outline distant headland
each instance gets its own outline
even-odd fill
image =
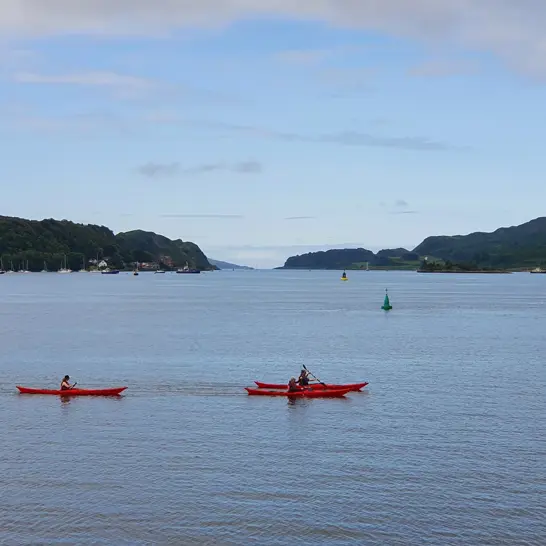
[[[115,234],[112,230],[104,226],[76,223],[66,220],[45,219],[40,221],[13,217],[0,216],[0,270],[26,271],[95,269],[99,266],[122,270],[134,268],[137,263],[140,270],[173,270],[186,266],[203,271],[222,268],[210,261],[197,244],[179,239],[173,240],[153,232],[137,230]],[[235,268],[234,264],[229,264],[230,268]]]
[[[228,262],[223,261],[210,258],[208,258],[209,262],[214,266],[215,266],[220,269],[225,270],[223,269],[244,270],[253,270],[254,268],[247,266],[243,265],[239,265]]]
[[[500,228],[493,232],[477,232],[466,235],[428,237],[412,250],[402,248],[382,250],[376,253],[363,248],[349,249],[334,249],[289,257],[283,266],[276,269],[321,269],[348,270],[385,269],[414,270],[424,273],[507,273],[513,271],[525,271],[540,272],[546,265],[546,217],[540,217],[518,226]]]

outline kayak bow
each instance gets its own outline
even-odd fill
[[[312,398],[333,398],[342,397],[351,391],[351,388],[331,389],[320,389],[302,390],[293,392],[289,392],[288,390],[281,391],[277,390],[268,390],[257,388],[253,388],[245,387],[249,395],[276,396],[301,397]],[[284,389],[287,386],[283,386]]]
[[[368,382],[361,382],[363,383],[345,384],[326,384],[326,386],[320,383],[316,384],[310,384],[306,387],[313,390],[336,389],[342,389],[347,388],[351,391],[358,391],[364,387],[368,385]],[[267,383],[256,381],[255,382],[259,389],[286,389],[288,384],[279,384]]]
[[[118,395],[123,391],[127,389],[127,387],[120,387],[104,389],[70,389],[62,390],[42,389],[26,388],[28,387],[17,386],[16,388],[23,394],[38,394],[49,395],[72,396],[114,396]]]

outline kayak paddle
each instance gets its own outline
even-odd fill
[[[304,364],[303,367],[316,381],[317,381],[326,387],[327,387],[327,385],[319,379],[311,372],[308,369]]]

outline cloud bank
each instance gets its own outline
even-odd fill
[[[394,36],[459,45],[465,48],[494,53],[516,70],[546,76],[546,34],[542,31],[546,25],[546,3],[542,0],[380,0],[300,0],[296,2],[288,0],[108,0],[1,0],[0,5],[0,32],[6,36],[29,37],[73,34],[165,36],[184,27],[205,27],[224,25],[248,18],[282,17],[323,22],[334,25],[382,32]]]

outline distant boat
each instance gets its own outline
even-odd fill
[[[163,270],[157,270],[153,273],[156,274],[164,274],[167,273]]]
[[[86,257],[82,258],[82,269],[81,269],[77,272],[88,272],[87,268],[86,270],[85,262],[85,258]]]
[[[64,254],[63,263],[61,267],[58,271],[58,273],[69,273],[73,272],[67,267],[67,258]]]
[[[198,269],[189,267],[187,262],[186,261],[186,265],[182,268],[177,269],[176,273],[181,274],[199,274],[202,272]]]
[[[0,256],[0,274],[4,274],[7,272],[4,269],[3,262],[2,258]]]
[[[14,262],[10,261],[10,269],[6,272],[9,273],[13,273],[15,272],[14,270],[13,263]]]
[[[139,266],[138,262],[135,263],[135,268],[133,272],[134,277],[139,275],[139,269],[138,265]]]
[[[22,262],[19,271],[18,269],[18,273],[26,273],[28,272],[26,268],[25,269],[25,264],[26,263]]]
[[[529,271],[531,272],[529,273],[538,274],[546,274],[546,270],[544,270],[539,267]]]
[[[48,272],[47,265],[46,261],[44,259],[44,263],[43,270],[40,272],[44,273]]]
[[[108,268],[101,270],[101,274],[109,274],[107,275],[119,274],[120,272],[120,271],[116,269],[112,270]]]

